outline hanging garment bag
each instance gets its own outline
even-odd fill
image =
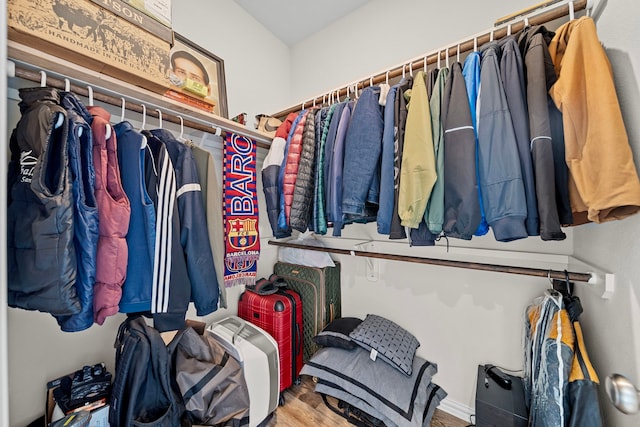
[[[274,273],[286,281],[287,286],[298,293],[302,299],[303,333],[303,341],[304,345],[303,358],[305,362],[316,352],[318,348],[313,339],[328,323],[337,318],[341,317],[340,263],[335,262],[335,267],[316,268],[281,262],[277,262],[274,267]]]
[[[278,345],[280,365],[280,392],[288,388],[295,382],[298,382],[299,373],[303,363],[302,340],[302,302],[298,293],[289,289],[278,289],[275,293],[264,295],[251,291],[245,291],[240,297],[238,305],[238,316],[268,332],[275,340]],[[284,398],[281,394],[281,404]]]

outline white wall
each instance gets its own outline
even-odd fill
[[[190,0],[180,2],[180,7],[174,7],[174,30],[221,58],[225,63],[228,103],[230,117],[241,112],[248,113],[248,125],[252,127],[254,114],[272,111],[289,101],[289,49],[248,15],[231,0],[217,0],[214,7],[210,2]],[[23,427],[43,413],[46,382],[89,364],[105,361],[113,373],[115,352],[113,345],[119,323],[125,318],[122,314],[108,319],[103,326],[94,326],[83,332],[70,334],[61,332],[51,315],[9,308],[7,319],[9,376],[9,415],[0,407],[0,420],[8,416],[9,427]],[[237,301],[241,288],[228,289],[229,310],[220,310],[202,320],[209,322],[237,311]],[[268,275],[274,261],[267,250],[259,267],[259,275]],[[10,102],[8,127],[12,129],[19,118],[15,102]],[[191,132],[185,128],[185,132],[196,139],[201,137],[201,132]],[[266,151],[258,149],[259,169]],[[139,118],[128,112],[127,119],[137,124]],[[6,177],[6,164],[2,162],[0,173]],[[112,115],[119,117],[119,109],[112,109]],[[218,164],[221,165],[221,150],[218,150]],[[195,313],[191,310],[187,316],[195,319]],[[0,378],[4,387],[6,378]],[[264,208],[262,197],[259,204]],[[147,121],[147,127],[154,124]],[[3,317],[0,324],[5,326]]]
[[[495,0],[457,2],[414,0],[387,1],[383,0],[371,0],[363,6],[325,29],[309,37],[292,48],[291,93],[295,104],[339,87],[344,88],[347,84],[406,62],[442,47],[451,46],[460,39],[490,28],[496,19],[536,3],[529,0],[513,0],[508,2]],[[451,49],[450,54],[455,57],[455,52]]]
[[[449,392],[449,402],[461,409],[474,406],[476,364],[488,362],[514,369],[522,368],[521,334],[525,307],[548,286],[548,280],[382,261],[379,282],[371,283],[364,278],[365,261],[361,258],[339,257],[343,263],[343,315],[363,316],[372,312],[388,316],[412,331],[422,343],[418,353],[440,364],[435,380]],[[343,19],[294,46],[292,50],[292,103],[286,107],[399,64],[489,28],[496,18],[533,4],[526,0],[504,2],[496,0],[477,2],[452,3],[411,0],[391,2],[373,0]],[[594,265],[616,274],[617,290],[612,301],[601,300],[596,289],[578,286],[585,310],[583,321],[589,351],[602,381],[610,372],[622,372],[640,385],[640,264],[636,261],[640,248],[640,216],[604,225],[587,225],[575,229],[575,254]],[[640,13],[640,5],[634,0],[605,1],[604,10],[598,21],[598,30],[611,58],[636,164],[640,165],[640,125],[637,120],[640,113],[639,67],[640,49],[635,42],[638,38],[637,17]],[[518,250],[572,254],[574,242],[571,238],[563,245],[529,238],[522,248],[507,244],[497,245],[505,251]],[[609,426],[636,426],[640,424],[640,416],[625,416],[614,409],[602,392],[601,403]],[[351,237],[363,239],[378,238],[373,227],[358,228],[349,232]],[[485,246],[491,240],[474,238],[472,246]],[[387,243],[381,245],[376,242],[379,251],[395,249]],[[418,249],[410,254],[428,256],[428,249]]]
[[[243,112],[248,113],[248,125],[253,126],[255,114],[272,112],[277,107],[290,100],[290,71],[289,67],[290,59],[289,48],[261,25],[232,0],[218,0],[214,2],[203,0],[183,0],[175,3],[172,11],[174,30],[224,60],[228,102],[229,118]]]

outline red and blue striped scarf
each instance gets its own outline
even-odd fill
[[[226,287],[238,285],[253,285],[255,281],[260,250],[260,243],[258,229],[258,202],[256,188],[256,147],[255,142],[248,138],[231,133],[227,133],[224,146],[223,186],[225,246],[225,260],[224,283]]]

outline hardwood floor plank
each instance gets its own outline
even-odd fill
[[[310,377],[304,376],[300,385],[295,385],[284,392],[285,400],[285,404],[278,407],[270,421],[265,427],[304,427],[308,426],[319,427],[347,427],[351,425],[348,421],[334,413],[325,405],[320,395],[314,391],[314,384]],[[437,409],[432,420],[431,427],[466,427],[469,423]]]

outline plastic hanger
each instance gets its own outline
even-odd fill
[[[66,78],[64,79],[65,85],[65,92],[70,92],[70,80]]]
[[[93,89],[91,86],[87,86],[88,98],[88,105],[90,106],[94,106]]]
[[[456,59],[459,64],[460,60],[460,43],[458,43],[457,48],[457,55]]]
[[[369,87],[373,87],[373,76],[370,76],[369,83]]]
[[[141,123],[140,131],[146,130],[145,129],[146,121],[146,106],[143,104],[141,104],[142,110],[142,125]]]
[[[121,97],[121,115],[120,122],[124,122],[125,116],[126,106],[126,102],[124,97]]]
[[[473,42],[474,40],[474,52],[477,52],[478,50],[478,41],[477,37],[474,37]]]
[[[449,69],[449,47],[447,47],[446,50],[446,68]]]
[[[405,76],[405,70],[406,64],[403,64],[402,71],[402,77],[404,80]]]
[[[571,1],[568,3],[569,9],[569,20],[572,21],[575,19],[574,3],[575,2]]]
[[[412,64],[410,61],[409,66],[409,74],[412,78],[413,76]]]
[[[494,30],[491,30],[490,35],[490,40],[488,41],[493,42],[494,40]]]
[[[428,55],[425,55],[423,61],[423,68],[425,75],[427,72],[427,61],[428,63],[427,59]]]
[[[184,132],[184,121],[182,117],[181,116],[177,116],[180,122],[180,133],[178,137],[178,138],[180,141],[184,141],[185,140],[183,136]]]
[[[388,86],[389,82],[389,71],[386,72],[385,81]]]
[[[508,24],[507,29],[507,36],[510,36],[511,35],[512,25],[513,24]]]
[[[159,124],[159,129],[163,129],[163,118],[161,110],[156,108],[155,111],[158,112]]]
[[[437,64],[438,69],[442,68],[441,67],[441,52],[439,49],[438,53]]]
[[[41,78],[40,82],[40,86],[42,87],[46,87],[47,85],[47,77],[46,72],[41,70],[40,73]]]

